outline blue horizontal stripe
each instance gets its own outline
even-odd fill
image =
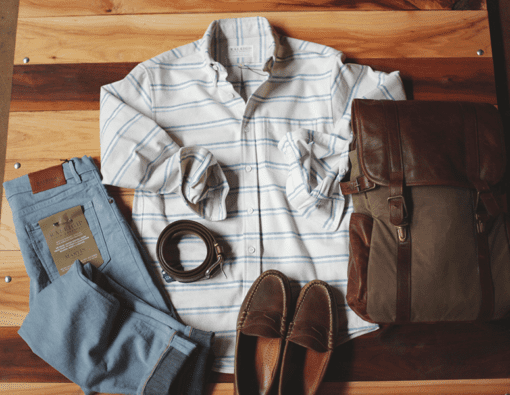
[[[189,124],[166,126],[162,127],[167,131],[176,132],[182,131],[197,130],[201,130],[214,128],[234,124],[241,124],[240,120],[233,118],[227,118],[218,120],[213,120],[206,122],[204,122]]]
[[[282,76],[274,75],[270,77],[268,81],[274,83],[284,83],[298,80],[307,81],[318,81],[327,79],[329,80],[332,71],[326,71],[328,72],[317,74],[299,74],[288,76]]]
[[[161,113],[167,113],[177,111],[186,110],[191,108],[193,109],[204,108],[211,105],[219,105],[228,108],[235,105],[239,103],[243,103],[242,98],[238,98],[230,100],[223,102],[219,102],[213,99],[208,98],[208,99],[183,103],[170,106],[158,106],[153,108],[154,112]]]
[[[297,95],[288,95],[282,96],[264,97],[256,94],[252,95],[252,98],[261,103],[285,102],[288,103],[307,103],[321,101],[327,101],[331,100],[331,96],[328,92],[328,94],[320,95],[303,96]]]

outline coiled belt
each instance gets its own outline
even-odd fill
[[[203,225],[197,222],[188,220],[181,220],[170,224],[163,230],[158,239],[157,244],[157,256],[162,268],[164,269],[166,273],[176,280],[184,283],[197,281],[203,278],[208,279],[213,275],[219,266],[223,272],[223,249],[216,241],[210,231]],[[165,258],[164,252],[168,247],[172,239],[184,235],[195,235],[201,238],[205,244],[207,249],[207,253],[204,262],[194,269],[186,271],[182,270],[178,270],[169,263]]]

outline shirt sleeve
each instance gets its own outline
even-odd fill
[[[279,149],[283,152],[290,167],[286,185],[287,198],[292,206],[297,210],[299,214],[318,222],[326,229],[334,231],[338,228],[343,211],[344,201],[340,191],[339,182],[344,174],[344,166],[348,153],[345,148],[348,143],[344,140],[332,134],[322,133],[304,129],[300,129],[287,133],[279,143]]]
[[[100,117],[101,167],[103,183],[120,187],[138,189],[160,194],[178,193],[188,207],[201,217],[211,220],[221,220],[226,218],[225,200],[229,190],[228,182],[220,166],[210,151],[202,147],[181,147],[171,138],[169,134],[154,121],[152,111],[151,82],[149,72],[140,64],[124,79],[101,88]]]
[[[405,100],[403,85],[398,72],[387,73],[376,71],[367,66],[352,64],[344,64],[340,55],[335,60],[330,83],[333,126],[331,134],[302,129],[290,132],[280,141],[279,148],[285,155],[290,168],[286,186],[287,199],[298,213],[319,223],[325,229],[334,231],[339,228],[344,210],[344,197],[341,192],[339,183],[349,169],[348,155],[349,145],[352,139],[351,118],[351,107],[353,99],[360,98],[383,100]]]

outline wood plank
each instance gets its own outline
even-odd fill
[[[379,58],[476,57],[477,50],[482,49],[485,57],[491,57],[491,52],[488,20],[486,11],[438,11],[432,12],[410,11],[393,12],[377,11],[327,11],[321,12],[268,12],[235,14],[239,17],[265,16],[278,32],[282,34],[327,45],[344,51],[348,57]],[[232,17],[232,13],[222,14],[185,14],[31,18],[19,18],[14,64],[21,64],[26,56],[32,64],[71,63],[140,62],[173,48],[201,38],[208,26],[213,20]]]
[[[6,196],[2,196],[1,202],[0,233],[0,253],[19,250],[19,246],[16,237],[14,224],[12,216],[12,212],[5,197]]]
[[[54,369],[44,361],[32,352],[28,346],[17,333],[19,327],[0,327],[0,365],[2,368],[0,371],[0,383],[64,383],[69,382],[69,380]]]
[[[18,65],[14,67],[13,84],[11,100],[11,111],[86,110],[98,110],[100,89],[101,86],[124,78],[138,63],[121,63]],[[368,65],[377,70],[389,72],[399,70],[403,81],[408,99],[423,100],[463,100],[475,102],[497,103],[492,57],[479,57],[477,58],[400,58],[378,59],[365,58],[347,59],[347,61]]]
[[[506,320],[482,324],[463,323],[445,324],[423,324],[387,326],[380,330],[354,339],[336,348],[327,370],[325,381],[334,382],[406,380],[473,380],[510,378],[510,321]],[[0,365],[2,369],[0,376],[0,382],[66,382],[65,378],[61,376],[42,360],[33,354],[26,343],[17,334],[17,327],[0,327]]]
[[[510,319],[500,321],[487,323],[451,323],[396,325],[383,326],[381,330],[352,340],[336,348],[326,375],[328,381],[369,381],[404,380],[473,379],[492,378],[510,378]]]
[[[257,12],[266,10],[281,11],[360,10],[439,10],[458,9],[459,0],[367,0],[319,1],[311,2],[307,0],[246,0],[236,3],[236,10],[232,9],[232,1],[226,0],[211,1],[207,0],[187,0],[172,2],[164,0],[132,0],[128,3],[121,0],[100,1],[64,0],[20,0],[20,17],[26,18],[41,17],[69,16],[108,15],[119,15],[165,13],[207,13],[230,12]],[[486,8],[486,0],[470,0],[461,2],[463,10],[481,10]]]
[[[371,383],[357,382],[347,383],[336,383],[326,382],[321,385],[317,395],[331,394],[358,395],[414,394],[463,395],[478,395],[482,393],[486,395],[501,395],[508,391],[509,380],[505,379],[497,380],[460,380],[424,382],[420,381]],[[14,384],[0,384],[0,393],[5,392],[11,395],[30,395],[35,392],[40,395],[73,395],[84,394],[76,384],[16,383]],[[233,384],[225,383],[208,384],[207,395],[230,395],[234,393]],[[96,395],[106,395],[100,393]]]
[[[13,85],[11,100],[11,111],[69,110],[94,110],[99,109],[99,98],[101,86],[124,78],[138,63],[110,63],[76,64],[32,65],[20,65],[14,66]]]
[[[68,159],[85,155],[100,156],[99,119],[99,111],[45,111],[43,112],[29,112],[11,113],[9,121],[9,128],[6,157],[7,160],[14,159],[21,163],[20,171],[16,172],[13,166],[5,170],[5,180],[11,180],[11,174],[17,176],[24,171],[31,172],[24,164],[27,159],[34,161],[52,160],[58,163],[60,159]]]
[[[28,298],[29,296],[29,278],[26,272],[20,251],[9,251],[1,250],[0,256],[0,326],[15,326],[20,327],[29,310]],[[8,284],[4,280],[5,276],[10,276],[12,280]]]
[[[501,379],[497,380],[460,380],[438,381],[396,381],[368,383],[364,382],[338,383],[325,382],[321,385],[319,393],[324,394],[344,394],[348,395],[353,394],[374,395],[407,394],[432,394],[465,395],[477,395],[481,394],[490,395],[499,395],[507,393],[510,386],[510,380],[506,379]]]

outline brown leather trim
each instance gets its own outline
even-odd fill
[[[486,321],[492,319],[494,312],[494,298],[495,300],[494,286],[493,282],[490,255],[490,250],[487,230],[486,228],[483,232],[477,231],[478,257],[480,281],[481,295],[481,303],[478,318],[480,320]]]
[[[397,238],[398,242],[397,259],[397,285],[396,322],[409,322],[411,309],[411,238],[407,221],[407,212],[404,195],[404,169],[398,110],[397,105],[393,102],[389,101],[384,104],[386,108],[385,115],[388,144],[387,143],[390,164],[389,205],[390,222],[397,227]]]
[[[510,215],[508,214],[504,214],[505,216],[505,224],[507,239],[509,245],[510,247]]]
[[[385,102],[384,105],[386,107],[385,116],[385,124],[387,136],[387,142],[388,154],[390,165],[390,171],[389,198],[388,200],[390,212],[390,221],[394,226],[399,226],[404,223],[406,216],[404,199],[403,195],[404,191],[404,169],[401,149],[401,140],[397,106],[392,102]]]
[[[340,188],[343,195],[347,195],[351,194],[362,193],[376,188],[378,186],[369,180],[366,176],[362,175],[352,181],[340,182]]]
[[[349,233],[350,252],[348,270],[348,279],[346,299],[348,304],[355,313],[363,319],[369,322],[374,322],[367,313],[367,281],[368,265],[373,225],[373,219],[366,215],[358,213],[353,213],[350,220]]]
[[[464,118],[466,154],[466,173],[470,181],[477,190],[477,196],[475,199],[475,217],[477,228],[477,233],[476,237],[477,241],[479,273],[480,281],[481,303],[478,319],[483,320],[489,320],[493,317],[495,300],[494,287],[492,276],[490,253],[490,249],[488,241],[488,224],[491,218],[491,213],[498,215],[501,211],[487,182],[481,179],[480,174],[480,155],[478,121],[477,114],[475,106],[469,103],[460,103],[459,105],[464,108],[463,114]]]
[[[503,211],[495,197],[493,192],[487,182],[481,179],[480,158],[480,151],[478,123],[477,110],[473,104],[469,103],[459,103],[460,107],[466,107],[462,113],[464,117],[466,136],[465,144],[466,146],[466,173],[468,178],[477,191],[481,200],[487,210],[492,216],[497,216]]]
[[[29,179],[31,186],[33,195],[34,194],[38,193],[60,186],[67,184],[64,173],[62,165],[61,164],[49,168],[28,174]]]
[[[411,235],[408,226],[405,240],[398,241],[397,260],[397,288],[396,319],[396,323],[406,323],[411,321]]]

